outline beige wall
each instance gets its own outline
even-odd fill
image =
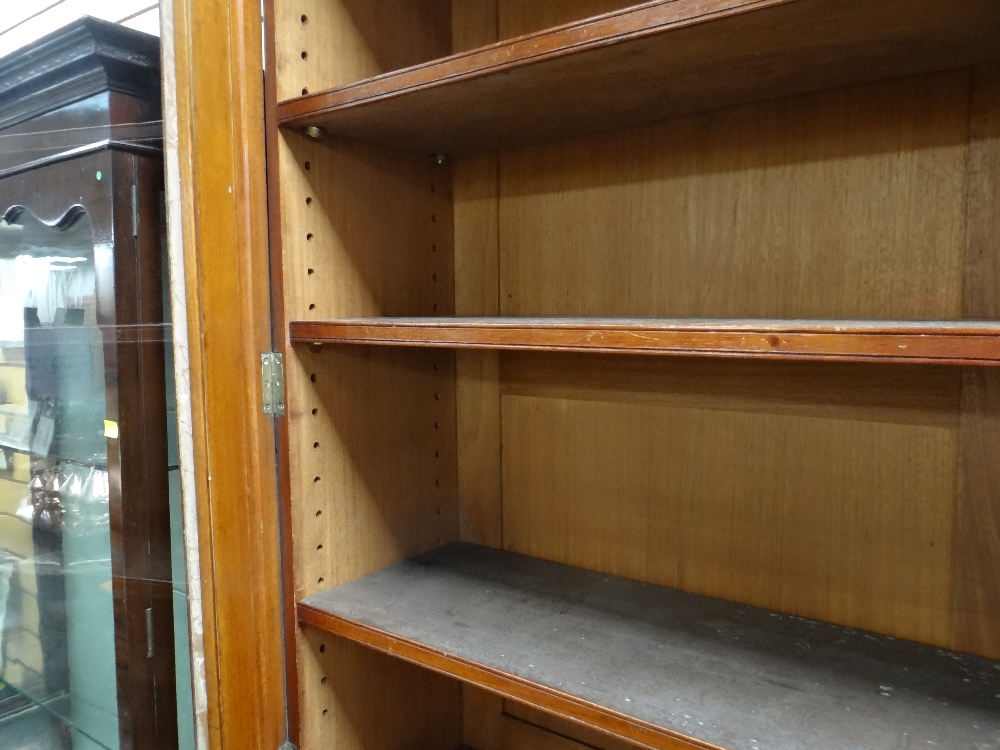
[[[88,15],[118,23],[152,34],[159,35],[159,3],[155,0],[10,0],[5,6],[0,21],[0,58],[5,55],[57,29],[82,15]]]

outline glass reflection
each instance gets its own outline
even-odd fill
[[[80,210],[59,228],[49,227],[25,212],[0,224],[0,624],[0,716],[21,714],[32,705],[33,739],[39,749],[118,748],[118,728],[106,432],[113,427],[105,421],[104,349],[96,318],[96,281],[92,227],[87,213]]]

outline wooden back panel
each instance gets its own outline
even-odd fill
[[[587,357],[461,354],[458,423],[472,439],[459,444],[462,537],[547,558],[991,656],[1000,656],[997,587],[983,578],[1000,545],[987,488],[993,486],[986,434],[997,405],[992,373],[976,370],[677,362]],[[463,314],[840,317],[994,319],[996,241],[997,72],[984,66],[812,94],[479,157],[455,167],[457,296]],[[501,2],[500,29],[509,15],[517,3]]]
[[[750,317],[961,318],[965,246],[970,70],[959,70],[751,105],[503,153],[500,162],[501,314]]]

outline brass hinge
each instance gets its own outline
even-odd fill
[[[285,414],[284,378],[283,355],[278,352],[266,352],[261,355],[261,372],[264,415],[277,416]]]

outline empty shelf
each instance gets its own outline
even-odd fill
[[[297,607],[302,622],[480,686],[653,747],[675,747],[678,738],[700,747],[783,750],[819,747],[829,750],[896,750],[900,748],[1000,749],[1000,663],[968,655],[606,575],[470,544],[455,543],[303,600]]]
[[[279,103],[279,123],[298,128],[319,127],[331,134],[431,154],[465,155],[536,141],[629,125],[676,115],[924,71],[943,70],[1000,57],[1000,5],[993,0],[659,0],[462,53],[348,85]]]
[[[794,359],[988,365],[1000,364],[1000,323],[964,321],[845,321],[583,318],[373,318],[291,322],[290,331],[291,342],[467,348],[477,348],[680,355],[760,357]]]

